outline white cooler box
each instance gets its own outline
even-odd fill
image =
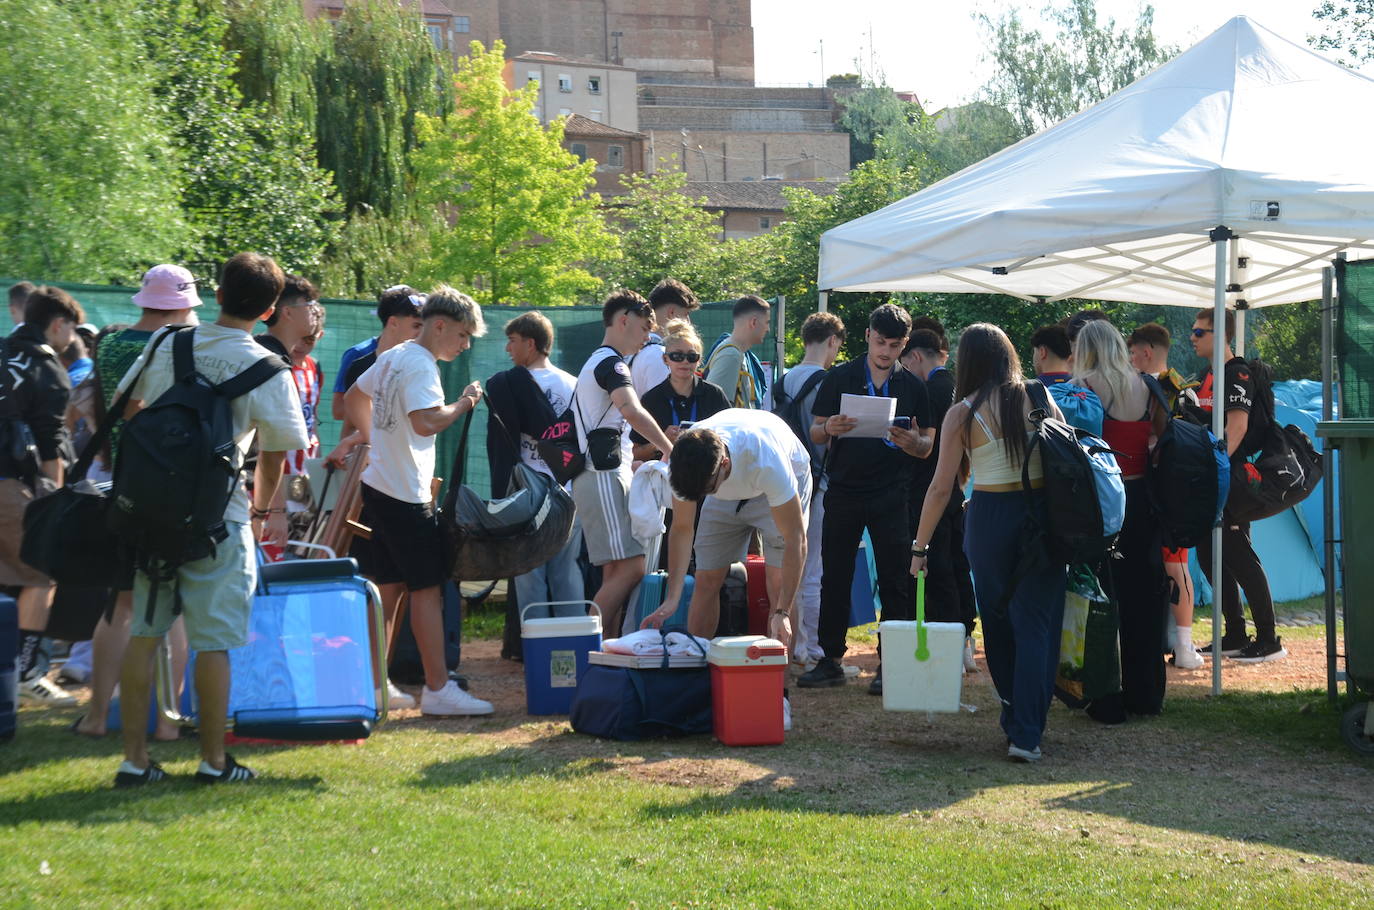
[[[963,623],[922,623],[918,621],[883,621],[879,625],[882,647],[883,703],[884,710],[954,713],[960,710],[963,673],[962,661],[966,632]],[[925,660],[917,660],[918,630],[922,625],[925,630],[928,655]]]

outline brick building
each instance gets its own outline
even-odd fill
[[[784,220],[786,200],[781,190],[786,187],[799,187],[821,196],[834,193],[840,184],[836,181],[785,181],[777,180],[755,181],[744,180],[727,182],[691,182],[683,191],[690,196],[704,198],[701,208],[718,214],[722,240],[746,238],[766,233]]]
[[[400,3],[418,8],[428,33],[436,48],[447,51],[455,58],[466,55],[471,41],[476,40],[489,47],[500,35],[499,0],[396,0]],[[347,0],[304,0],[308,12],[337,19],[342,15]]]
[[[609,125],[591,120],[578,114],[571,114],[565,124],[563,145],[584,161],[590,159],[596,162],[594,191],[604,196],[622,195],[625,191],[619,182],[623,174],[644,172],[644,137],[641,133],[618,129]]]

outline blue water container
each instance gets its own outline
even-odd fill
[[[19,641],[17,604],[13,598],[0,594],[0,741],[7,741],[13,738],[17,724],[17,703],[18,681],[17,662]]]
[[[528,715],[568,714],[578,682],[587,670],[589,653],[601,647],[601,619],[599,607],[589,601],[535,603],[523,607],[521,613],[521,632]],[[589,604],[596,609],[593,615],[548,618],[524,619],[525,613],[533,607],[563,605],[568,603]]]

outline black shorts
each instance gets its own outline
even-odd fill
[[[401,501],[385,495],[363,483],[361,487],[362,508],[359,522],[372,530],[370,548],[372,577],[378,585],[403,582],[411,592],[441,585],[447,578],[439,528],[433,503],[418,504]]]

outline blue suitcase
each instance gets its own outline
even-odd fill
[[[645,618],[656,610],[662,605],[666,588],[667,572],[657,571],[646,575],[636,590],[632,622],[634,631],[638,629]],[[683,592],[676,610],[662,625],[666,626],[686,626],[690,603],[693,596],[695,581],[693,576],[687,575],[684,581]]]
[[[7,741],[15,735],[17,723],[17,703],[18,681],[17,660],[19,642],[17,604],[13,598],[0,593],[0,742]]]
[[[235,737],[297,741],[355,740],[365,738],[385,719],[388,701],[386,690],[385,631],[380,597],[374,585],[359,575],[353,559],[290,560],[259,566],[259,589],[254,599],[249,644],[228,652],[232,678],[228,712]],[[194,722],[198,709],[193,688],[195,653],[187,666],[187,692],[174,712],[168,672],[161,673],[159,699],[164,711],[178,720]]]

